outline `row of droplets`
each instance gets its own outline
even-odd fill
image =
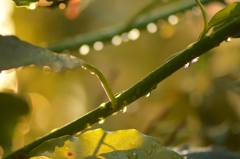
[[[184,65],[184,68],[188,68],[192,63],[196,63],[199,59],[199,57],[194,58],[191,62],[189,62]],[[224,41],[229,42],[231,42],[232,39],[229,37]]]
[[[166,27],[167,22],[171,25],[177,25],[182,18],[183,16],[183,14],[178,14],[180,15],[170,15],[167,19],[167,21],[161,19],[156,22],[158,23],[152,22],[148,24],[147,23],[146,30],[150,33],[156,33],[158,30],[163,28]],[[116,36],[112,37],[111,42],[114,46],[118,46],[122,44],[123,42],[127,42],[131,40],[137,40],[140,36],[140,32],[138,29],[134,28],[128,32],[123,33],[120,35],[114,35]],[[90,46],[86,44],[83,44],[79,49],[79,53],[82,55],[87,55],[90,51]],[[96,41],[92,46],[94,50],[99,51],[103,49],[104,47],[104,43],[100,41]],[[192,11],[193,15],[199,16],[201,13],[198,7],[193,7],[191,13]],[[163,2],[168,2],[168,0],[164,0]]]
[[[123,108],[119,110],[121,111],[119,112],[126,113],[128,109],[128,106],[126,106],[127,104],[127,102],[124,102],[125,106],[121,107]],[[105,122],[105,118],[101,118],[103,117],[99,118],[99,119],[98,123],[101,124],[103,124]],[[151,92],[147,93],[146,95],[147,99],[149,96],[150,98]],[[114,116],[118,114],[118,112],[114,112],[112,115]],[[100,108],[102,106],[105,107],[105,103],[101,104],[103,105],[100,105]]]
[[[116,35],[111,39],[111,43],[115,46],[119,46],[120,45],[124,42],[127,42],[131,40],[133,41],[137,40],[140,36],[140,32],[138,29],[134,28],[128,32],[123,33],[120,35]],[[157,24],[153,22],[149,23],[146,27],[146,30],[150,33],[156,33],[158,30],[158,28],[161,28],[165,26],[166,25],[166,21],[162,20],[159,20]],[[86,44],[83,44],[79,49],[79,53],[82,55],[87,55],[90,51],[90,46]],[[179,23],[179,19],[177,15],[170,15],[167,20],[169,24],[174,25],[178,24]],[[104,43],[100,41],[96,41],[92,46],[94,50],[99,51],[103,49],[104,47]]]

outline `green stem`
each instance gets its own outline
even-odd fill
[[[139,13],[144,12],[147,7],[144,10],[144,8],[138,12],[136,17],[134,15],[128,23],[121,24],[107,28],[101,29],[97,31],[71,37],[68,38],[62,41],[51,44],[47,48],[55,52],[62,52],[62,51],[67,49],[69,50],[73,50],[78,49],[81,45],[88,44],[86,45],[91,45],[97,41],[108,42],[116,35],[120,35],[127,30],[129,30],[132,28],[142,29],[146,27],[149,23],[157,21],[160,19],[165,19],[169,17],[170,15],[175,14],[179,12],[182,12],[196,6],[195,2],[191,0],[180,0],[182,1],[177,1],[173,3],[167,4],[162,7],[158,10],[153,13],[155,14],[143,15],[138,18],[137,17]],[[202,0],[202,4],[212,2],[213,0]],[[215,0],[213,1],[222,1],[220,0]],[[149,9],[150,7],[152,5],[149,5]],[[131,20],[136,19],[133,21]]]
[[[98,78],[104,90],[112,104],[112,106],[111,104],[112,108],[116,108],[115,107],[117,104],[116,98],[115,97],[110,86],[107,81],[105,77],[102,73],[102,72],[97,69],[97,68],[85,62],[81,62],[83,63],[82,67],[83,69],[87,69],[89,70],[91,74],[95,74]]]
[[[200,34],[198,40],[202,38],[202,37],[206,35],[208,28],[208,16],[204,7],[200,1],[199,0],[195,0],[197,4],[201,11],[203,19],[203,24],[204,22],[202,32]]]
[[[133,102],[139,98],[145,95],[154,89],[158,83],[162,81],[169,76],[179,69],[183,67],[184,64],[214,48],[220,45],[220,43],[224,41],[227,37],[231,37],[235,34],[239,32],[240,24],[240,16],[227,24],[226,24],[208,36],[203,36],[200,40],[188,47],[179,54],[152,72],[140,81],[130,88],[122,93],[121,93],[116,96],[117,101],[116,109],[109,109],[108,105],[111,106],[111,102],[104,103],[99,107],[78,119],[62,127],[55,131],[50,133],[43,137],[38,139],[35,141],[12,153],[7,156],[3,157],[3,159],[17,159],[23,154],[28,154],[32,150],[44,142],[50,139],[60,137],[65,135],[74,134],[78,132],[83,130],[90,125],[92,125],[100,120],[100,119],[105,118],[111,115],[115,112],[119,110],[123,107]]]

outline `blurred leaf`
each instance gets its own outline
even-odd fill
[[[165,159],[182,159],[184,158],[175,152],[164,147],[155,139],[151,137],[144,135],[133,129],[127,130],[121,130],[114,132],[107,132],[100,129],[89,131],[81,135],[75,136],[68,136],[62,137],[55,139],[49,140],[30,152],[29,157],[40,156],[45,156],[45,157],[62,159],[67,158],[84,158],[86,159],[102,158],[141,159],[151,158],[154,159],[164,158]]]
[[[239,159],[240,156],[233,153],[226,149],[222,149],[213,147],[197,148],[191,147],[184,147],[181,149],[176,151],[178,152],[188,159]]]
[[[225,76],[215,79],[215,82],[218,86],[230,91],[239,95],[240,95],[240,83],[239,79],[236,79],[238,78],[231,76],[233,75],[229,75]]]
[[[0,71],[19,67],[24,66],[30,65],[32,64],[40,67],[47,66],[50,70],[51,71],[56,73],[57,72],[63,71],[67,69],[73,69],[77,67],[81,66],[81,61],[75,57],[74,57],[70,55],[63,54],[59,54],[55,53],[43,48],[36,46],[30,44],[21,40],[14,36],[0,36]]]
[[[240,2],[235,2],[231,4],[221,10],[214,15],[210,21],[209,21],[207,30],[205,31],[207,32],[213,27],[214,27],[226,21],[227,20],[229,20],[235,17],[240,15]]]
[[[9,93],[0,93],[0,131],[0,146],[2,146],[5,152],[5,153],[9,153],[11,150],[11,145],[14,130],[16,125],[18,121],[18,118],[23,115],[27,115],[29,113],[30,109],[26,101],[16,96]]]
[[[32,3],[34,2],[38,2],[40,0],[12,0],[15,2],[16,6],[28,6]]]

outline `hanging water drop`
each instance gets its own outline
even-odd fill
[[[187,62],[184,66],[184,68],[188,68],[190,65],[189,61],[188,64]]]
[[[156,148],[156,143],[154,143],[152,144],[151,145],[152,148]]]
[[[93,48],[97,51],[98,51],[102,50],[104,46],[103,42],[99,41],[98,41],[93,44]]]
[[[101,108],[105,108],[106,107],[106,103],[102,103],[102,105],[101,103],[99,107]]]
[[[174,15],[172,15],[168,17],[168,22],[172,25],[176,25],[179,21],[178,17]]]
[[[127,157],[129,158],[127,159],[138,159],[138,155],[135,153],[131,153],[130,154],[129,153]]]
[[[194,63],[198,61],[199,59],[199,57],[194,58],[191,62],[192,63]]]
[[[90,71],[90,74],[95,75],[95,72],[94,71]]]
[[[43,66],[43,70],[42,68],[43,74],[47,75],[51,73],[51,67],[49,66]]]
[[[137,29],[132,29],[128,34],[129,39],[133,40],[137,40],[138,39],[140,35],[140,31]]]
[[[149,23],[147,26],[147,30],[149,33],[153,33],[157,32],[157,28],[158,29],[156,24],[154,23]]]
[[[87,55],[89,53],[90,49],[91,48],[87,45],[86,44],[82,45],[79,49],[79,53],[82,55]]]
[[[112,115],[114,116],[118,114],[118,112],[114,112]]]
[[[113,37],[111,41],[113,45],[117,46],[121,44],[122,42],[122,38],[118,35],[117,35]]]
[[[229,42],[231,42],[231,38],[229,37],[224,41]]]
[[[151,155],[153,153],[149,150],[147,151],[146,152],[147,155]]]
[[[99,122],[97,123],[102,124],[106,121],[105,120],[104,118],[100,118]]]
[[[120,110],[122,113],[126,113],[128,108],[129,107],[125,106]]]
[[[128,33],[122,33],[121,36],[123,42],[128,42],[129,40]]]
[[[85,71],[87,68],[88,67],[82,66],[82,67]]]
[[[150,98],[151,92],[147,93],[146,95],[147,99],[149,96]]]

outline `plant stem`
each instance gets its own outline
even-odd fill
[[[204,7],[200,1],[199,0],[195,0],[197,4],[201,11],[203,19],[203,27],[202,32],[201,32],[199,37],[198,40],[202,38],[202,37],[206,35],[208,28],[208,16]]]
[[[159,20],[160,19],[165,19],[169,17],[170,15],[175,14],[179,12],[182,12],[196,6],[195,2],[191,0],[183,0],[179,1],[175,1],[177,2],[167,4],[162,7],[153,14],[143,15],[138,18],[137,17],[142,13],[147,11],[156,2],[153,2],[144,8],[143,8],[126,23],[122,23],[118,25],[107,28],[105,28],[95,32],[91,32],[86,34],[82,34],[71,37],[68,38],[62,41],[54,43],[49,45],[47,49],[57,52],[61,52],[66,49],[70,50],[74,50],[79,48],[80,46],[84,44],[91,45],[97,41],[108,42],[116,35],[120,35],[125,32],[125,31],[130,30],[133,28],[142,29],[146,27],[148,23],[154,22]],[[213,2],[213,0],[202,0],[201,1],[202,4]],[[215,1],[222,1],[220,0],[214,0]]]
[[[114,109],[117,104],[116,98],[115,97],[110,86],[109,85],[105,77],[102,73],[101,71],[100,71],[95,67],[85,62],[81,62],[83,63],[82,67],[83,69],[87,69],[89,70],[91,74],[95,74],[98,78],[104,90],[112,104],[111,103],[111,108],[113,108]]]
[[[100,119],[105,118],[111,115],[115,112],[121,109],[122,107],[127,105],[150,92],[155,88],[156,88],[157,84],[166,78],[179,69],[183,67],[184,64],[214,48],[218,46],[228,37],[230,37],[239,32],[240,24],[240,16],[226,24],[208,36],[205,36],[201,39],[188,47],[175,57],[171,59],[158,68],[154,71],[153,71],[144,78],[127,90],[120,93],[116,96],[117,101],[116,109],[109,109],[111,102],[103,103],[99,107],[78,119],[66,125],[61,128],[42,137],[20,149],[2,158],[4,159],[17,159],[22,154],[28,154],[30,151],[49,139],[60,137],[65,135],[74,134],[99,121]]]

